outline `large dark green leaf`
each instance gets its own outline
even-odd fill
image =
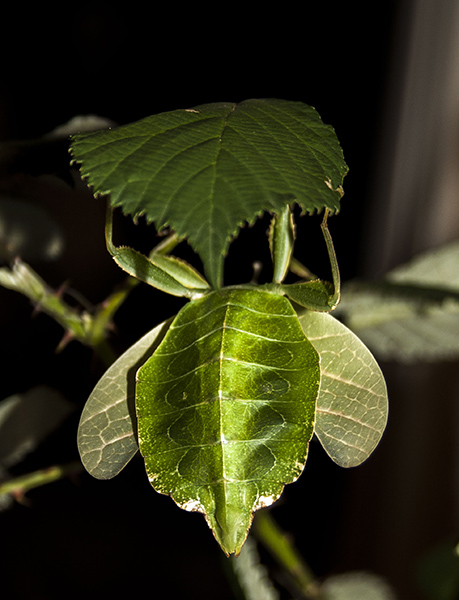
[[[158,492],[171,495],[177,504],[186,510],[203,512],[222,548],[227,554],[239,552],[247,535],[254,511],[273,502],[281,495],[284,485],[297,479],[304,467],[314,424],[315,404],[320,380],[319,357],[305,336],[290,302],[282,296],[261,291],[225,289],[191,302],[181,310],[153,355],[138,372],[136,398],[139,443],[150,481]]]
[[[339,143],[332,127],[323,124],[315,109],[302,103],[279,100],[248,100],[241,103],[218,103],[164,113],[118,128],[74,136],[71,145],[72,155],[81,166],[81,173],[97,194],[110,194],[112,207],[121,206],[124,213],[134,217],[143,215],[159,229],[169,224],[180,236],[186,237],[203,260],[207,276],[214,286],[221,285],[222,263],[230,241],[244,221],[252,222],[262,211],[279,211],[288,203],[296,202],[308,213],[328,208],[332,213],[339,210],[340,187],[347,170]]]

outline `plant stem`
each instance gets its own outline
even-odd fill
[[[254,523],[254,533],[257,538],[275,559],[278,563],[291,577],[295,584],[305,597],[314,600],[319,599],[319,585],[311,569],[305,562],[287,534],[279,527],[272,517],[269,511],[265,510],[261,510],[257,513]]]
[[[117,357],[107,341],[107,331],[111,325],[112,317],[133,287],[133,283],[128,279],[124,287],[114,293],[96,310],[94,316],[86,311],[80,312],[67,304],[63,299],[61,294],[50,288],[30,266],[17,258],[10,268],[0,268],[0,285],[20,293],[28,297],[34,306],[51,317],[65,329],[66,333],[60,345],[62,347],[71,340],[75,339],[92,348],[108,367]]]
[[[35,471],[22,476],[19,476],[0,483],[0,495],[7,494],[11,495],[20,500],[28,490],[44,485],[82,471],[83,468],[81,462],[73,462],[65,465],[57,465]]]

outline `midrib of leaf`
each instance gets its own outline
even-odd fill
[[[210,234],[208,237],[208,256],[211,256],[214,249],[213,239],[216,234],[216,230],[214,223],[216,218],[215,213],[215,203],[213,199],[215,198],[214,192],[215,190],[218,174],[217,164],[222,150],[222,141],[226,126],[227,126],[229,115],[237,108],[235,103],[230,113],[223,118],[223,125],[218,140],[217,151],[215,159],[212,167],[214,174],[212,182],[212,187],[210,197],[208,200],[212,203],[212,209],[211,213],[213,217],[210,224]],[[220,282],[222,278],[222,266],[220,263],[220,267],[215,271],[211,279],[216,282]],[[225,482],[225,496],[226,494],[226,480]],[[225,320],[226,318],[226,311],[225,313]]]
[[[229,185],[228,181],[219,174],[218,169],[219,159],[222,152],[222,143],[223,137],[228,129],[228,124],[229,118],[236,108],[237,104],[233,104],[231,109],[228,114],[221,116],[214,116],[207,118],[201,120],[207,122],[215,120],[221,122],[220,134],[192,146],[193,149],[213,142],[217,140],[215,156],[213,162],[204,166],[200,171],[193,173],[192,177],[183,182],[182,186],[177,188],[169,203],[165,204],[161,218],[159,222],[163,224],[158,227],[160,228],[167,225],[164,215],[180,193],[192,180],[203,174],[207,170],[211,169],[213,173],[210,195],[202,199],[200,204],[210,203],[211,207],[210,212],[211,216],[208,223],[203,221],[200,229],[196,230],[193,237],[195,236],[199,238],[201,229],[208,228],[209,232],[207,239],[208,248],[207,251],[207,256],[211,256],[218,253],[217,247],[222,246],[214,241],[217,236],[218,228],[214,225],[218,221],[216,208],[218,200],[215,194],[215,190],[219,177],[227,185]],[[211,272],[210,279],[215,282],[220,282],[222,278],[222,266],[220,262],[215,269],[215,264],[211,265]],[[176,154],[156,172],[152,176],[150,182],[160,171],[168,166],[171,161],[176,159],[181,154],[188,152],[190,147]],[[194,123],[182,124],[176,127],[182,131],[194,125]],[[199,208],[195,205],[190,208],[184,221]],[[234,197],[235,203],[237,199],[236,193]],[[225,245],[228,241],[228,237],[224,241]],[[166,130],[166,135],[170,132]]]
[[[218,393],[220,424],[220,439],[222,463],[222,480],[225,498],[227,498],[227,482],[226,475],[225,454],[224,434],[223,411],[223,391],[222,387],[223,377],[222,379],[223,364],[226,359],[224,355],[225,332],[229,309],[229,304],[226,303],[222,328],[222,334],[219,365],[219,378]]]

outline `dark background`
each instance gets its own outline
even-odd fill
[[[219,101],[239,101],[254,97],[276,97],[315,105],[324,121],[334,126],[350,168],[340,214],[330,224],[344,281],[364,274],[364,228],[369,214],[385,105],[391,73],[399,61],[393,40],[409,2],[272,4],[174,5],[165,10],[160,4],[85,2],[80,4],[9,8],[2,24],[5,34],[0,82],[0,141],[13,143],[3,155],[1,193],[34,201],[53,213],[66,235],[66,250],[58,262],[33,265],[52,287],[67,282],[94,303],[101,302],[123,276],[105,252],[103,235],[104,205],[84,190],[50,174],[66,175],[68,158],[65,146],[35,155],[15,152],[15,142],[39,138],[76,115],[96,114],[123,125],[154,113]],[[186,513],[150,488],[140,459],[136,459],[115,479],[102,483],[85,474],[29,492],[27,503],[0,514],[0,569],[3,599],[50,600],[65,597],[95,599],[147,591],[170,598],[234,598],[224,573],[225,560],[201,516]],[[303,477],[288,489],[272,511],[320,577],[348,569],[372,571],[388,578],[406,600],[419,598],[414,582],[416,565],[430,546],[451,532],[450,497],[432,505],[427,517],[414,518],[418,506],[425,502],[424,490],[405,489],[403,474],[394,479],[391,469],[400,458],[397,448],[398,433],[407,423],[392,425],[398,410],[394,407],[388,431],[373,458],[353,472],[337,468],[314,442]],[[27,299],[0,289],[2,398],[42,382],[59,388],[76,408],[63,427],[14,470],[16,474],[77,459],[76,431],[82,406],[103,369],[88,350],[73,342],[58,355],[54,351],[64,332],[45,315],[34,315]],[[182,303],[139,285],[117,315],[115,345],[120,351],[180,307]],[[266,221],[243,232],[229,254],[226,270],[227,282],[250,279],[252,260],[267,260]],[[328,262],[316,216],[301,223],[297,255],[314,271],[328,278]],[[126,241],[146,251],[152,232],[141,223],[135,232],[128,222],[122,224]],[[415,391],[402,386],[391,392],[392,403]],[[411,530],[404,528],[406,513],[397,509],[401,502],[413,518]],[[399,372],[388,366],[389,377],[404,380]],[[420,539],[416,534],[427,529],[432,533]],[[400,557],[400,544],[409,551]]]

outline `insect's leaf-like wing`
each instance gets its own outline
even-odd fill
[[[136,401],[139,431],[139,443],[151,484],[159,492],[170,495],[179,506],[187,510],[203,512],[225,554],[239,553],[248,533],[254,511],[273,502],[281,495],[284,485],[297,479],[303,469],[313,428],[315,405],[320,376],[318,355],[303,333],[290,302],[282,296],[253,290],[223,290],[191,302],[182,308],[157,350],[139,371]]]
[[[280,211],[288,204],[296,202],[308,213],[328,208],[332,213],[339,211],[340,187],[347,168],[334,130],[323,123],[314,108],[300,102],[257,99],[236,103],[220,103],[203,105],[189,110],[177,110],[152,116],[138,122],[114,129],[76,135],[72,138],[71,151],[76,162],[81,163],[81,173],[97,194],[109,194],[113,207],[121,206],[124,213],[136,217],[142,214],[159,229],[167,225],[187,239],[200,256],[211,285],[217,286],[221,284],[223,259],[231,239],[245,221],[252,222],[262,211]]]
[[[319,354],[321,363],[321,381],[319,395],[317,401],[315,433],[324,448],[333,461],[343,467],[352,467],[360,464],[369,457],[379,442],[386,426],[388,411],[387,391],[383,375],[373,356],[359,338],[340,322],[329,314],[307,311],[299,319],[304,332]]]
[[[96,385],[86,403],[81,416],[78,431],[78,448],[83,465],[92,476],[99,479],[111,479],[122,470],[138,450],[136,435],[137,431],[135,412],[135,374],[138,369],[152,353],[164,335],[168,322],[159,325],[145,335],[125,352],[105,373]]]

